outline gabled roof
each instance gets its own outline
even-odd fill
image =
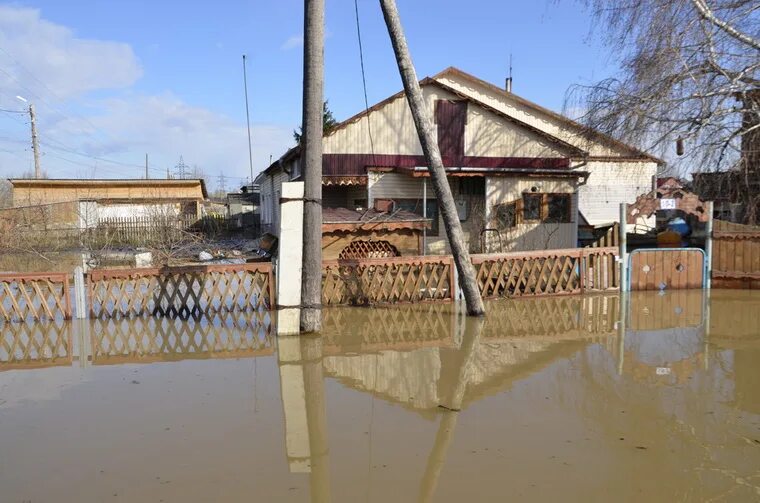
[[[664,165],[664,161],[658,158],[598,131],[589,128],[563,115],[546,108],[486,81],[452,66],[445,69],[432,77],[434,79],[450,76],[457,77],[467,80],[476,85],[484,87],[508,100],[513,101],[538,112],[547,115],[564,124],[569,128],[573,129],[588,139],[606,143],[629,151],[634,156],[644,158]]]
[[[505,90],[454,67],[450,67],[431,77],[426,77],[419,81],[420,86],[426,86],[433,85],[492,113],[541,137],[562,149],[568,151],[569,156],[576,158],[583,158],[588,157],[588,152],[554,135],[499,110],[467,94],[457,90],[437,80],[448,76],[461,78],[474,84],[488,89],[511,101],[516,102],[524,106],[551,117],[562,123],[582,136],[590,140],[608,144],[630,152],[631,157],[644,159],[663,164],[662,160],[615,139],[600,132],[592,130],[573,120]],[[402,90],[394,94],[332,127],[323,137],[328,137],[338,131],[343,129],[396,100],[405,96],[406,91]],[[270,165],[264,172],[269,173],[282,163],[300,155],[300,144],[288,150],[284,155]]]

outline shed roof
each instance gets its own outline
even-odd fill
[[[50,179],[10,178],[8,180],[14,188],[91,188],[96,187],[100,188],[109,187],[161,188],[168,189],[174,187],[192,187],[200,185],[203,198],[207,199],[208,195],[204,179]]]
[[[349,231],[361,229],[366,230],[422,229],[428,225],[430,220],[408,211],[402,210],[397,210],[393,212],[383,212],[372,209],[357,211],[346,208],[322,208],[323,231]]]

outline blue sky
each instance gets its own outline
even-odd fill
[[[55,0],[0,3],[0,109],[22,109],[16,95],[27,97],[38,109],[40,138],[43,142],[43,167],[51,177],[84,176],[141,176],[145,152],[150,154],[151,177],[165,175],[182,154],[187,165],[197,165],[213,183],[222,172],[233,186],[248,174],[241,54],[247,53],[255,173],[266,167],[270,154],[276,158],[292,144],[291,132],[300,123],[302,60],[302,0],[196,2],[128,0]],[[528,1],[486,0],[398,0],[399,7],[419,76],[431,75],[451,65],[501,85],[506,75],[510,51],[513,55],[515,93],[560,112],[569,85],[603,78],[615,69],[591,28],[590,16],[580,2],[545,0]],[[337,119],[343,119],[363,109],[363,101],[353,1],[327,0],[325,94]],[[359,0],[370,104],[402,89],[377,0]],[[0,176],[18,175],[31,166],[25,115],[0,113]]]

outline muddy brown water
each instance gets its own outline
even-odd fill
[[[274,338],[268,316],[233,315],[187,320],[152,319],[0,325],[0,501],[9,502],[406,501],[753,501],[760,497],[760,291],[692,291],[584,297],[566,297],[490,302],[488,319],[480,322],[454,315],[454,305],[429,305],[387,309],[333,309],[325,312],[323,337]]]

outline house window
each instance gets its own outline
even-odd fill
[[[459,178],[459,195],[485,196],[485,178],[480,177]]]
[[[541,211],[543,196],[542,194],[531,193],[523,194],[523,221],[536,221],[541,220]]]
[[[544,219],[545,222],[554,223],[569,223],[572,221],[571,214],[571,194],[545,194],[546,200],[546,215]]]
[[[430,227],[427,232],[427,236],[439,236],[438,213],[438,202],[434,199],[432,200],[428,199],[426,217],[431,220]],[[421,199],[395,199],[396,208],[414,213],[423,217],[423,204]]]
[[[517,224],[518,217],[517,202],[513,202],[509,203],[505,203],[494,206],[496,221],[499,229],[507,229],[515,227]]]

